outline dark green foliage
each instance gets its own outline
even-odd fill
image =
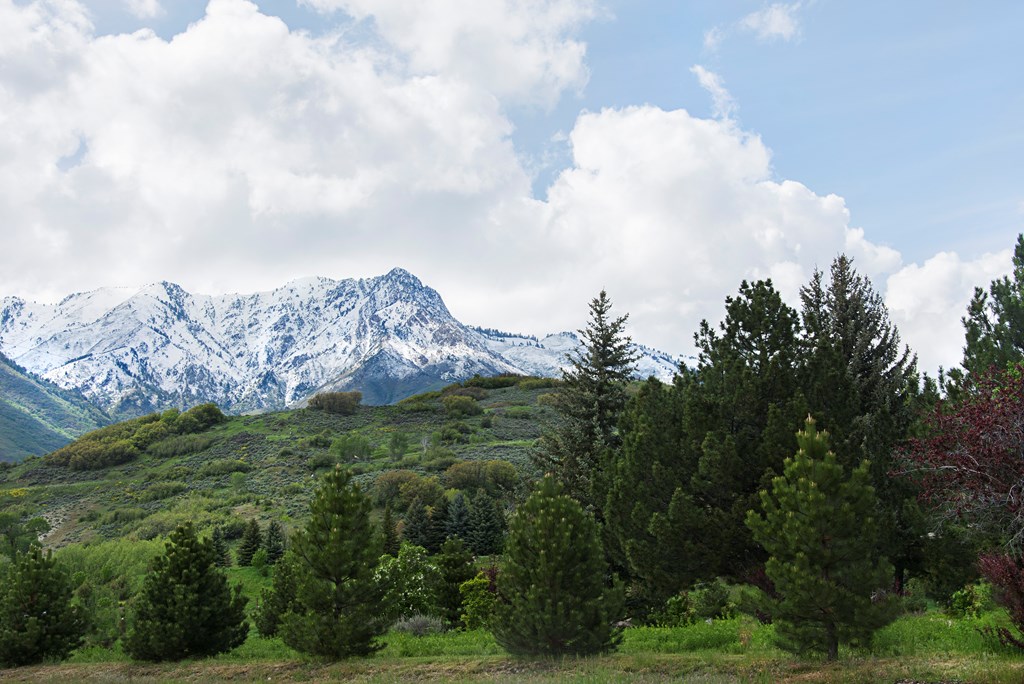
[[[394,431],[388,439],[388,453],[393,458],[397,458],[403,455],[408,451],[410,444],[410,439],[408,434],[400,431]]]
[[[32,546],[26,553],[18,552],[9,568],[0,564],[0,665],[9,667],[38,663],[51,659],[63,659],[82,642],[86,628],[86,620],[78,607],[72,605],[72,584],[49,552],[44,556],[39,546]]]
[[[385,555],[397,556],[400,546],[400,539],[397,528],[390,505],[386,505],[383,515],[382,520],[383,543],[382,550]]]
[[[232,592],[223,573],[216,566],[216,554],[211,540],[200,540],[190,522],[176,528],[167,541],[165,553],[155,558],[145,579],[142,591],[135,602],[131,623],[132,627],[124,642],[125,651],[134,659],[153,661],[178,660],[191,657],[202,657],[232,650],[245,640],[250,625],[244,620],[246,599],[237,585]]]
[[[370,523],[371,502],[350,479],[349,474],[339,468],[325,476],[310,505],[310,517],[304,529],[293,537],[292,548],[298,560],[296,578],[296,606],[282,617],[279,631],[285,643],[301,652],[336,658],[370,654],[382,647],[375,641],[387,628],[382,589],[374,580],[374,572],[380,559],[381,542]]]
[[[506,547],[506,563],[498,581],[500,601],[490,628],[499,644],[514,655],[581,655],[607,652],[614,649],[621,640],[621,631],[612,625],[622,617],[623,595],[621,585],[608,587],[607,568],[596,522],[578,503],[562,492],[562,487],[550,476],[546,476],[538,488],[513,515]]]
[[[473,563],[473,556],[465,547],[462,540],[456,537],[447,539],[434,559],[437,568],[440,574],[436,595],[441,615],[450,627],[459,626],[463,609],[463,603],[460,586],[475,577],[477,571]]]
[[[835,455],[828,450],[828,433],[817,432],[814,421],[808,417],[805,430],[798,434],[799,449],[795,457],[786,461],[784,475],[773,479],[771,492],[761,492],[761,514],[750,511],[746,519],[756,539],[770,555],[765,569],[780,598],[770,605],[780,646],[793,652],[820,651],[835,661],[841,641],[867,645],[875,631],[897,617],[898,598],[884,590],[890,586],[891,565],[874,555],[878,529],[877,500],[870,482],[869,464],[865,462],[847,478]]]
[[[352,415],[356,410],[362,400],[362,393],[357,391],[349,392],[329,392],[319,393],[310,398],[308,404],[310,408],[322,410],[332,413],[344,415]]]
[[[406,513],[402,533],[402,537],[405,542],[416,546],[425,547],[429,540],[430,532],[430,517],[427,507],[418,496],[410,505]]]
[[[562,421],[543,438],[540,449],[533,455],[542,472],[551,472],[565,485],[567,493],[601,518],[608,485],[606,476],[611,460],[621,444],[617,428],[620,415],[627,401],[626,387],[634,372],[637,356],[623,330],[628,316],[611,319],[611,301],[603,290],[590,304],[590,319],[586,328],[580,331],[582,347],[568,357],[569,367],[563,371],[563,384],[556,393],[555,407]]]
[[[444,475],[444,481],[447,487],[460,490],[473,491],[479,488],[483,488],[493,495],[504,492],[510,492],[514,487],[519,479],[514,466],[506,461],[496,460],[471,460],[456,462],[447,469]]]
[[[284,554],[286,545],[284,531],[282,526],[277,520],[273,520],[268,524],[263,547],[267,553],[267,562],[272,565],[277,563]]]
[[[504,513],[499,502],[487,495],[483,489],[477,491],[472,500],[470,508],[469,525],[466,542],[469,547],[475,555],[488,555],[500,553],[503,547],[506,524]]]
[[[325,430],[317,434],[299,440],[298,447],[305,449],[328,449],[332,446],[333,442],[329,431]]]
[[[485,389],[497,389],[514,386],[523,380],[523,376],[506,374],[484,377],[476,375],[464,381],[462,385],[466,387],[477,387]]]
[[[13,559],[17,553],[26,553],[32,545],[38,545],[38,536],[48,531],[51,527],[44,518],[39,517],[25,518],[20,510],[13,508],[0,513],[0,554]]]
[[[968,382],[971,375],[980,376],[992,366],[1003,370],[1016,363],[1024,360],[1024,235],[1018,235],[1013,256],[1013,274],[991,282],[987,294],[981,287],[976,287],[966,315],[963,320],[966,334],[966,341],[962,365],[968,375],[958,372],[950,374],[953,381],[961,386]]]
[[[430,519],[426,539],[425,547],[431,554],[438,553],[448,536],[448,500],[442,500],[430,510],[429,515]]]
[[[229,550],[221,527],[217,526],[213,530],[211,537],[211,542],[214,552],[214,562],[217,567],[232,567],[232,560],[230,550]]]
[[[254,555],[259,549],[263,547],[263,536],[257,519],[250,519],[246,527],[240,543],[236,551],[236,555],[239,566],[245,567],[250,566]]]
[[[463,492],[457,492],[448,505],[447,528],[447,535],[450,537],[458,537],[464,541],[468,539],[470,527],[470,510]]]
[[[253,620],[259,634],[267,638],[277,636],[282,616],[297,609],[297,559],[292,553],[286,553],[274,567],[272,582],[272,587],[261,592],[259,604],[253,615]]]
[[[176,430],[180,433],[192,433],[204,431],[216,425],[226,422],[227,418],[214,403],[205,403],[191,408],[178,416],[175,422]]]

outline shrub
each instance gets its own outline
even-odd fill
[[[523,376],[511,374],[503,374],[495,376],[485,376],[475,375],[462,383],[466,387],[477,387],[485,389],[498,389],[515,386],[523,380]]]
[[[530,408],[526,406],[511,406],[505,410],[505,416],[512,419],[523,420],[528,420],[532,418],[532,412]]]
[[[525,390],[531,390],[553,388],[558,388],[563,384],[561,380],[556,378],[525,378],[518,383],[518,388]],[[545,397],[550,395],[541,395]]]
[[[401,619],[394,623],[392,627],[395,631],[410,634],[417,637],[443,632],[445,628],[444,622],[440,618],[430,615],[415,614]]]
[[[460,386],[452,386],[442,390],[442,396],[446,397],[451,396],[459,396],[468,397],[475,400],[481,400],[487,397],[487,392],[484,388],[475,386],[462,387]]]
[[[461,596],[463,609],[460,620],[466,630],[487,629],[497,609],[498,598],[495,580],[497,576],[497,568],[492,566],[490,575],[487,571],[482,571],[474,578],[460,585],[459,590]]]
[[[329,392],[319,393],[315,395],[310,399],[308,404],[310,408],[343,415],[350,415],[354,414],[362,399],[362,392],[354,391],[348,392]]]
[[[199,453],[211,446],[216,440],[213,436],[196,434],[183,434],[181,435],[172,435],[158,442],[151,444],[146,451],[152,455],[159,458],[168,458]]]
[[[986,634],[997,637],[1002,644],[1012,646],[1024,651],[1024,640],[1019,635],[1024,634],[1024,570],[1019,561],[1009,555],[992,553],[982,555],[979,559],[979,568],[982,574],[996,588],[996,598],[1001,605],[1005,606],[1011,622],[1019,634],[1015,636],[1007,627],[989,627],[983,630]]]
[[[384,604],[392,619],[397,619],[426,614],[435,615],[439,613],[437,589],[441,582],[441,574],[430,558],[425,548],[408,543],[402,543],[397,557],[382,556],[374,578],[384,591]]]
[[[184,484],[176,482],[165,482],[155,484],[146,489],[140,496],[140,501],[147,502],[162,500],[183,492],[187,489]]]
[[[191,408],[178,416],[174,422],[176,427],[180,425],[183,418],[187,418],[189,426],[196,425],[199,429],[190,429],[189,432],[197,432],[209,429],[209,428],[227,421],[227,418],[215,404],[211,403],[205,403]],[[185,432],[185,430],[179,427],[179,432]]]
[[[402,487],[405,483],[422,478],[420,475],[410,470],[399,469],[385,472],[378,476],[373,487],[375,503],[380,506],[394,504],[399,498]]]
[[[356,459],[365,459],[370,457],[372,449],[369,439],[362,435],[354,433],[349,433],[334,440],[330,447],[332,452],[338,456],[341,460],[346,461]]]
[[[453,395],[449,395],[442,398],[442,403],[447,414],[453,418],[460,418],[473,416],[483,414],[483,409],[474,398],[467,396]]]
[[[967,585],[952,594],[945,610],[949,615],[960,618],[976,618],[992,607],[992,587],[988,583],[981,582]]]
[[[251,465],[239,459],[218,459],[207,463],[201,467],[198,473],[200,477],[219,476],[237,472],[246,473],[253,469]]]
[[[332,439],[330,434],[326,429],[318,434],[300,439],[298,443],[299,448],[308,449],[314,448],[325,449],[329,449],[332,445]]]

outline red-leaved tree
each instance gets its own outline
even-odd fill
[[[923,497],[958,517],[1000,532],[1010,550],[1017,551],[1024,549],[1024,364],[1004,371],[993,370],[977,379],[972,391],[955,404],[941,402],[928,421],[927,437],[912,440],[904,453],[905,473],[917,476],[922,486]]]

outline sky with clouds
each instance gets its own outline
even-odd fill
[[[792,304],[812,272],[845,251],[885,296],[893,318],[927,370],[958,363],[963,340],[960,320],[973,288],[1009,270],[1011,246],[1024,227],[1024,53],[1024,4],[799,0],[795,2],[628,0],[0,0],[0,294],[49,301],[75,291],[169,280],[200,293],[252,292],[304,276],[368,277],[401,265],[438,290],[463,322],[536,334],[580,327],[590,298],[605,287],[638,341],[674,353],[688,353],[700,319],[717,320],[742,279],[770,277]]]

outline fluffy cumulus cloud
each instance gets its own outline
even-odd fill
[[[800,27],[797,13],[803,3],[799,2],[792,3],[775,3],[757,11],[751,13],[742,18],[739,23],[740,28],[754,33],[759,39],[768,41],[775,40],[790,41],[799,35]]]
[[[520,104],[552,106],[564,90],[581,88],[586,83],[585,44],[572,37],[577,29],[596,15],[597,9],[593,0],[431,0],[427,2],[409,2],[405,0],[299,0],[322,12],[342,11],[360,20],[371,20],[382,38],[408,59],[410,69],[415,73],[450,73],[487,90],[504,100]]]
[[[950,254],[913,266],[854,226],[842,197],[818,194],[799,182],[775,177],[768,146],[729,117],[729,94],[711,72],[694,73],[721,103],[715,120],[646,105],[581,113],[569,136],[573,160],[538,199],[511,139],[510,107],[550,103],[587,78],[577,27],[596,13],[590,0],[490,0],[405,3],[389,0],[306,0],[324,11],[340,11],[372,25],[375,39],[355,38],[351,30],[315,35],[295,31],[246,0],[211,0],[204,17],[169,41],[148,32],[97,37],[82,6],[73,0],[0,1],[0,216],[4,217],[4,249],[0,251],[0,292],[46,299],[105,285],[138,285],[167,278],[197,292],[254,291],[306,275],[375,276],[398,264],[441,291],[454,313],[466,322],[538,333],[582,326],[588,300],[605,287],[620,311],[630,313],[634,338],[674,353],[687,352],[700,319],[716,320],[741,279],[771,277],[791,303],[816,266],[824,269],[844,249],[880,285],[907,340],[931,363],[951,363],[933,330],[953,328],[972,286],[1005,265],[1005,254],[968,262]]]
[[[164,15],[165,11],[158,0],[125,0],[125,5],[129,12],[140,19],[152,19]]]

